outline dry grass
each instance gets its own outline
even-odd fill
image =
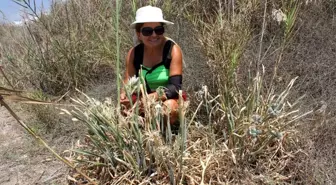
[[[119,48],[121,56],[131,44],[127,26],[133,18],[135,9],[149,3],[162,7],[168,18],[176,23],[172,36],[184,48],[186,72],[184,80],[192,98],[191,107],[183,112],[186,125],[183,134],[174,137],[169,133],[160,133],[160,115],[153,104],[146,105],[146,117],[141,119],[136,112],[138,106],[126,117],[120,116],[112,100],[104,102],[87,97],[83,100],[74,99],[77,109],[69,113],[88,127],[89,133],[86,140],[78,147],[85,150],[71,156],[91,176],[103,183],[110,181],[116,184],[219,184],[223,183],[238,184],[302,184],[311,183],[324,184],[333,182],[334,166],[331,157],[335,150],[326,140],[332,138],[333,120],[328,118],[335,113],[323,110],[323,117],[311,114],[312,105],[323,100],[327,102],[328,108],[334,109],[333,57],[334,36],[326,32],[332,32],[335,24],[335,4],[331,1],[327,1],[293,4],[294,1],[229,1],[207,1],[203,0],[173,1],[149,1],[123,2],[119,29],[124,35],[115,36],[115,4],[108,1],[85,1],[72,0],[53,6],[51,15],[44,15],[36,22],[27,24],[24,29],[3,25],[1,32],[13,39],[2,39],[2,58],[14,87],[34,87],[51,94],[63,94],[71,89],[83,88],[102,71],[113,69],[118,58],[116,51]],[[272,18],[272,9],[283,11],[288,19],[278,22]],[[116,47],[116,39],[121,39],[121,48]],[[309,97],[302,101],[300,97],[304,94]],[[307,132],[306,122],[312,123]],[[315,134],[302,135],[300,131]],[[299,122],[307,114],[309,118]],[[321,126],[316,126],[321,122],[326,122]],[[74,175],[79,182],[81,177]],[[113,79],[104,77],[99,80]],[[315,168],[311,168],[315,164],[319,165]]]
[[[87,97],[83,100],[74,99],[76,109],[63,111],[73,117],[73,121],[79,121],[87,126],[88,132],[87,139],[74,150],[77,154],[71,156],[73,160],[92,177],[96,178],[102,184],[113,181],[113,183],[144,184],[197,184],[210,183],[214,184],[229,183],[239,184],[244,183],[266,184],[273,183],[300,183],[301,179],[297,170],[288,170],[294,167],[292,163],[300,153],[297,141],[298,137],[294,122],[302,117],[294,108],[296,104],[289,104],[286,99],[294,80],[284,92],[272,95],[271,99],[265,101],[267,109],[260,113],[260,117],[253,115],[251,120],[242,115],[242,119],[235,119],[236,123],[234,130],[226,128],[219,133],[215,125],[220,125],[220,122],[215,122],[205,126],[185,117],[185,108],[181,108],[181,121],[180,134],[176,136],[172,135],[169,127],[163,130],[163,126],[161,121],[162,116],[157,108],[158,104],[154,102],[148,103],[143,102],[146,117],[137,116],[138,102],[127,116],[120,116],[110,100],[103,102]],[[210,106],[219,104],[207,91],[200,93],[205,101],[199,106]],[[271,103],[282,108],[273,112],[269,110]],[[210,113],[215,115],[226,112],[220,108]],[[75,181],[81,182],[81,178],[77,174]]]
[[[40,14],[33,5],[29,5],[27,1],[20,1],[19,4],[27,7],[27,12],[39,18],[36,21],[26,22],[24,26],[13,28],[20,30],[24,34],[18,34],[9,30],[7,34],[12,38],[11,44],[4,46],[5,59],[5,63],[13,77],[16,83],[22,82],[15,78],[16,74],[21,70],[25,71],[24,75],[30,77],[25,79],[25,87],[33,87],[41,89],[46,93],[54,95],[62,95],[68,91],[77,88],[81,88],[93,81],[97,73],[98,69],[102,66],[110,65],[112,69],[115,65],[116,57],[116,48],[115,43],[116,37],[116,29],[113,23],[115,18],[113,12],[111,12],[113,4],[109,1],[99,1],[101,2],[72,0],[63,3],[59,2],[53,4],[49,14]],[[131,39],[124,39],[123,36],[127,35],[127,32],[121,32],[119,37],[123,38],[123,47],[129,47]],[[18,69],[15,66],[23,66]]]

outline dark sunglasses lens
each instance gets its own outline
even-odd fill
[[[163,26],[157,26],[159,27],[155,27],[154,30],[157,35],[162,35],[164,32],[165,31]]]
[[[154,30],[157,36],[158,35],[162,35],[165,31],[163,26],[158,26],[154,28],[154,29],[150,27],[146,27],[142,28],[141,33],[145,36],[151,36]]]
[[[144,36],[148,36],[152,35],[153,31],[153,29],[149,27],[144,27],[146,28],[142,28],[141,32]]]

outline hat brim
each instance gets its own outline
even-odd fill
[[[136,24],[141,23],[156,22],[160,22],[165,24],[166,25],[172,25],[175,23],[165,20],[160,20],[156,21],[150,20],[152,21],[134,21],[131,25],[130,24],[131,28],[135,28]]]

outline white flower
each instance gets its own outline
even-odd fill
[[[253,123],[259,124],[262,123],[263,120],[261,116],[257,114],[253,114],[255,115],[252,115],[252,119]]]
[[[284,14],[280,8],[279,10],[273,9],[272,12],[272,16],[273,20],[277,21],[279,25],[282,21],[286,21],[287,17],[286,14]]]
[[[135,76],[134,76],[130,78],[129,77],[128,84],[128,85],[132,87],[137,85],[137,84],[139,80],[139,78]]]
[[[158,113],[160,113],[162,108],[163,107],[159,104],[156,104],[155,109]]]
[[[125,85],[125,91],[129,93],[130,94],[131,94],[137,89],[138,81],[139,83],[139,78],[135,76],[134,76],[130,78],[129,78],[127,83]]]
[[[202,86],[202,92],[203,90],[204,94],[207,94],[208,92],[208,87],[205,85]]]

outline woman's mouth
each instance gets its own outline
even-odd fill
[[[149,41],[155,43],[159,41],[159,38],[153,38],[149,39]]]

